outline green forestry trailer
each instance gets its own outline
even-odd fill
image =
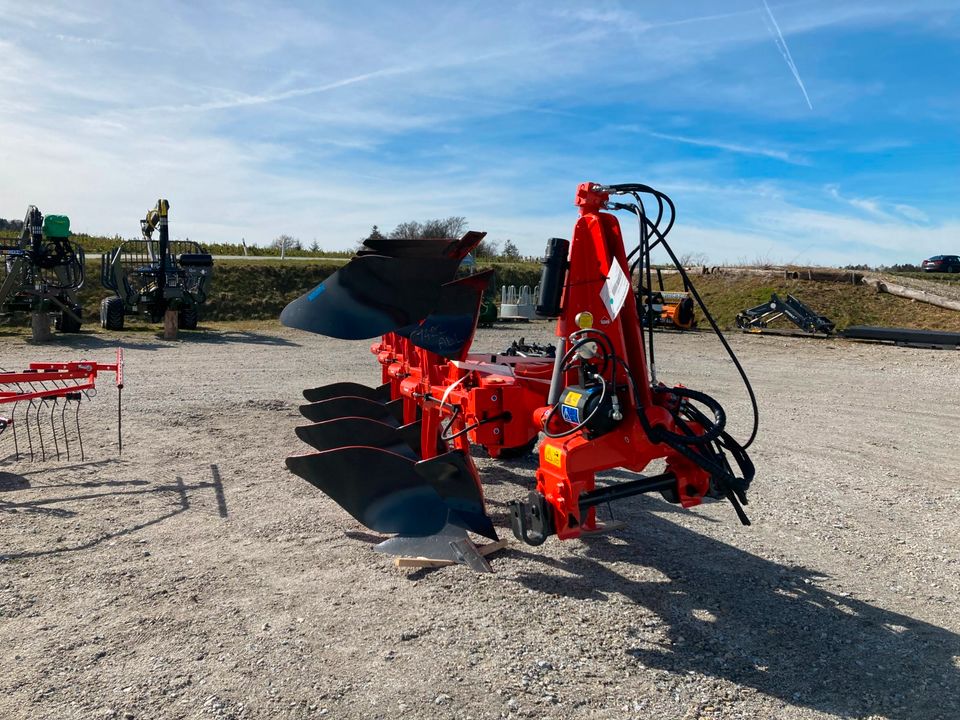
[[[80,246],[70,241],[70,221],[66,215],[43,215],[36,206],[30,205],[27,211],[19,239],[9,244],[0,244],[0,314],[8,316],[21,312],[32,314],[35,339],[45,339],[49,331],[49,315],[55,315],[55,327],[59,332],[78,333],[81,326],[81,309],[77,295],[84,282],[84,253]]]
[[[166,312],[176,312],[179,328],[191,330],[197,328],[200,306],[206,301],[208,287],[212,277],[212,258],[198,243],[187,240],[170,240],[168,222],[169,202],[161,198],[141,222],[142,239],[126,240],[109,252],[102,254],[101,271],[101,284],[115,294],[101,301],[101,326],[107,329],[122,330],[125,315],[141,315],[153,322],[163,320]],[[152,236],[158,230],[158,239]]]

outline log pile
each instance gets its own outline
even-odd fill
[[[890,294],[952,310],[960,311],[960,301],[947,298],[927,292],[907,287],[886,281],[876,277],[864,277],[862,282],[875,288],[878,292]]]

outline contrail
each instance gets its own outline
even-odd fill
[[[771,22],[776,33],[774,40],[784,59],[796,80],[810,109],[813,109],[809,96],[788,48],[785,39],[773,14],[766,0],[762,0],[764,6]]]

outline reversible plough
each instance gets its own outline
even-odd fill
[[[21,371],[0,371],[0,441],[8,439],[13,449],[13,458],[18,461],[23,453],[32,460],[45,460],[50,457],[73,459],[72,453],[78,454],[81,460],[85,460],[80,419],[81,403],[96,396],[96,381],[99,373],[110,372],[115,374],[118,393],[117,416],[118,451],[122,453],[122,427],[123,351],[118,347],[115,363],[107,364],[86,361],[68,362],[31,363],[28,369]],[[74,446],[71,450],[70,434],[74,434]]]
[[[455,280],[457,265],[484,235],[471,232],[459,240],[370,240],[345,267],[285,308],[280,319],[289,326],[344,339],[380,338],[371,348],[380,363],[382,384],[375,388],[347,381],[305,390],[301,412],[311,423],[295,431],[312,449],[287,459],[288,468],[327,494],[359,522],[378,533],[394,534],[375,549],[391,554],[466,563],[478,570],[490,568],[469,539],[468,532],[496,540],[496,531],[486,511],[481,483],[470,453],[471,444],[483,446],[493,459],[527,454],[541,439],[535,491],[509,505],[513,534],[527,544],[539,545],[552,535],[567,540],[598,529],[596,506],[643,493],[656,492],[688,509],[706,498],[727,498],[744,524],[750,524],[742,508],[755,471],[746,451],[757,431],[756,401],[742,369],[665,239],[674,221],[674,205],[664,194],[640,184],[607,186],[580,184],[575,198],[580,212],[571,241],[555,238],[548,241],[536,314],[557,319],[556,346],[514,345],[503,353],[470,353],[486,277],[483,273]],[[670,388],[657,380],[651,315],[655,310],[650,251],[661,246],[669,255],[744,379],[754,410],[753,431],[744,445],[727,433],[725,411],[712,397],[680,385]],[[627,255],[616,216],[603,210],[629,211],[639,220],[640,244]],[[595,474],[618,467],[638,474],[635,479],[596,487]],[[639,475],[655,460],[665,461],[664,471],[652,476]],[[648,217],[641,197],[652,196],[659,211]],[[611,202],[611,195],[626,196],[634,202]]]

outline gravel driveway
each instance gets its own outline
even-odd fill
[[[959,718],[960,714],[960,354],[821,340],[740,336],[731,337],[757,389],[762,414],[749,528],[740,527],[729,505],[717,503],[684,512],[656,498],[631,498],[613,507],[627,529],[581,541],[551,541],[537,549],[513,543],[493,558],[494,575],[478,575],[463,567],[401,571],[369,548],[374,538],[322,494],[284,470],[283,458],[301,447],[294,434],[301,388],[339,380],[377,381],[369,343],[337,341],[278,328],[243,330],[226,327],[167,343],[147,333],[85,335],[41,348],[0,333],[0,366],[82,357],[109,363],[118,338],[127,349],[123,458],[115,459],[115,392],[106,381],[86,410],[86,463],[0,462],[0,718],[438,718],[686,718]],[[662,376],[718,395],[742,437],[749,410],[732,368],[708,336],[662,334],[656,355]],[[479,459],[494,522],[506,527],[506,501],[527,493],[535,469],[533,458],[506,465]],[[547,340],[547,325],[479,331],[477,349],[499,350],[518,334]],[[0,439],[0,459],[12,450]]]

